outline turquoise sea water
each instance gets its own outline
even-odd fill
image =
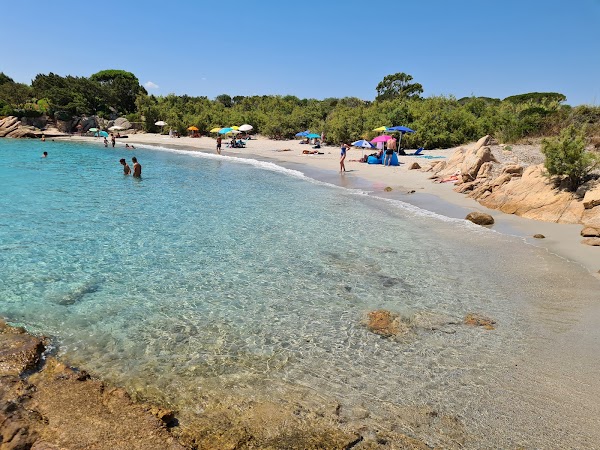
[[[365,404],[374,397],[393,405],[429,405],[460,417],[474,433],[502,434],[505,444],[538,443],[528,427],[507,437],[501,428],[507,412],[499,413],[501,420],[485,411],[496,401],[499,412],[507,410],[514,392],[505,375],[525,358],[575,327],[597,291],[597,283],[583,270],[520,240],[427,212],[400,202],[384,200],[307,179],[302,174],[263,162],[186,152],[141,148],[135,150],[107,149],[95,144],[0,140],[0,314],[32,331],[52,336],[60,354],[67,360],[145,397],[155,397],[192,412],[199,389],[259,385],[268,380],[303,386],[352,404]],[[402,341],[384,339],[367,331],[361,321],[373,309],[389,309],[424,325]],[[444,323],[460,321],[470,311],[486,314],[499,322],[494,332]],[[144,168],[142,181],[123,176],[119,160],[136,155]],[[424,436],[435,444],[436,436]],[[39,158],[45,149],[50,157]]]

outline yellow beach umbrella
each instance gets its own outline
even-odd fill
[[[217,132],[223,128],[219,127],[216,127],[212,129],[211,128],[210,132],[213,133]]]
[[[197,131],[200,129],[194,126],[191,126],[186,129],[188,130],[193,131]]]
[[[240,128],[237,126],[232,126],[229,128],[235,129],[233,130],[237,130]]]
[[[377,131],[379,132],[388,130],[387,129],[387,127],[383,126],[376,128],[371,131]]]

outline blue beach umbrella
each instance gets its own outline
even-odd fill
[[[295,135],[297,137],[306,137],[309,133],[310,135],[310,131],[309,130],[305,130],[307,131],[300,132]]]
[[[400,144],[402,140],[403,135],[406,133],[415,133],[415,130],[413,130],[407,127],[403,126],[394,126],[389,128],[385,131],[395,131],[400,132],[400,138],[398,142],[398,149],[400,149]]]
[[[320,138],[321,136],[320,134],[312,133],[311,134],[307,134],[306,137],[310,139],[315,138]]]
[[[107,137],[109,136],[108,132],[104,131],[100,131],[99,134],[100,137]]]
[[[360,140],[353,142],[351,145],[362,148],[375,148],[375,146],[368,141],[366,140]]]
[[[228,127],[227,128],[223,128],[218,131],[219,134],[226,134],[234,130],[232,129],[234,128]]]
[[[408,133],[415,133],[415,130],[413,130],[407,127],[403,126],[394,126],[386,129],[386,131],[397,131],[403,133],[401,134]]]

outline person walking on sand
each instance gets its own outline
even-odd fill
[[[139,164],[136,157],[134,157],[132,158],[133,166],[133,177],[137,178],[141,178],[142,167],[141,164]]]
[[[350,146],[346,143],[341,143],[341,148],[340,167],[340,173],[346,171],[346,170],[344,162],[346,157],[347,151]]]
[[[124,175],[128,175],[131,174],[131,170],[129,165],[127,164],[125,159],[123,157],[121,160],[120,158],[120,163],[123,165]]]
[[[221,154],[222,137],[220,136],[218,136],[216,140],[216,150],[219,155]]]

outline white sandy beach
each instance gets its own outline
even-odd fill
[[[325,146],[318,151],[324,154],[302,154],[304,150],[313,150],[311,145],[301,144],[299,140],[271,140],[259,136],[247,142],[246,148],[228,148],[223,140],[222,156],[250,157],[265,160],[306,173],[310,176],[324,177],[323,181],[346,187],[360,187],[382,197],[399,198],[403,201],[455,218],[464,218],[469,211],[487,212],[495,218],[494,230],[522,237],[527,243],[545,248],[549,251],[583,266],[600,279],[600,248],[581,244],[580,225],[558,224],[526,219],[484,207],[474,200],[453,191],[451,183],[434,183],[426,172],[407,169],[414,162],[425,168],[434,160],[416,156],[400,156],[401,166],[370,165],[356,161],[364,154],[373,151],[353,148],[347,153],[345,174],[339,172],[339,147]],[[117,139],[117,147],[125,148],[125,144],[162,146],[216,153],[216,139],[209,137],[192,138],[188,137],[172,138],[164,135],[140,133],[131,135],[126,139]],[[456,149],[438,149],[425,151],[425,155],[449,158]],[[91,141],[101,144],[101,139],[89,137],[71,136],[59,139]],[[533,160],[539,156],[539,148],[532,146],[523,150],[522,154],[531,153]],[[534,239],[533,234],[543,234],[546,239]],[[136,154],[143,166],[143,155],[137,150]],[[392,191],[386,192],[385,187],[390,187]],[[320,173],[316,176],[311,170]]]

